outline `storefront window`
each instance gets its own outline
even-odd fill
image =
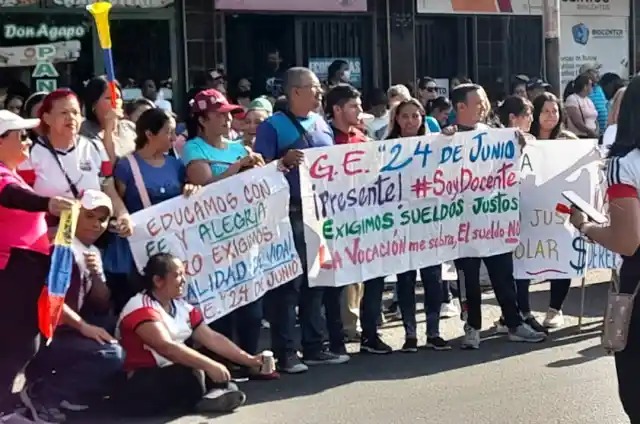
[[[76,89],[93,74],[93,54],[91,17],[81,14],[66,15],[58,14],[53,15],[29,13],[20,14],[3,13],[0,25],[0,87],[16,92],[28,94],[33,91],[50,91],[58,87],[70,87]]]

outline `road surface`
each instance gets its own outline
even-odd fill
[[[548,342],[534,345],[510,343],[503,337],[495,337],[489,329],[499,314],[492,293],[485,294],[484,309],[484,338],[479,351],[462,351],[457,348],[462,331],[459,319],[443,320],[442,331],[446,338],[453,339],[454,350],[446,352],[421,351],[414,354],[396,352],[385,357],[354,355],[350,363],[346,365],[314,367],[306,374],[284,377],[279,381],[246,383],[242,385],[248,396],[248,404],[233,414],[216,417],[193,416],[143,421],[149,423],[202,424],[265,424],[269,423],[298,424],[399,424],[410,423],[563,424],[628,424],[617,397],[613,358],[605,356],[599,345],[602,312],[608,286],[601,281],[608,280],[609,272],[591,273],[587,287],[585,324],[580,334],[576,328],[580,299],[579,281],[575,280],[565,307],[567,327],[553,332]],[[532,287],[532,304],[542,319],[548,300],[548,282]],[[398,350],[404,338],[401,322],[390,322],[383,331],[383,338]],[[424,333],[424,314],[419,315],[419,331]],[[108,419],[109,423],[144,422]],[[357,352],[358,344],[349,345],[350,351]],[[424,334],[419,341],[424,345]]]

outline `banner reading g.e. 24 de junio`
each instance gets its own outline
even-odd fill
[[[519,178],[518,159],[520,147],[514,130],[503,129],[458,133],[453,136],[434,135],[306,150],[300,176],[310,286],[338,286],[442,263],[456,258],[487,256],[512,251],[519,243]]]
[[[204,187],[195,195],[189,198],[180,196],[133,214],[135,230],[129,240],[137,268],[142,270],[150,256],[159,252],[170,252],[184,261],[188,285],[184,294],[190,303],[200,308],[206,321],[211,322],[240,307],[259,299],[267,292],[291,280],[302,273],[302,266],[294,244],[287,208],[289,200],[289,185],[274,163],[263,167],[245,172]]]

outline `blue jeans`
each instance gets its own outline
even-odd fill
[[[440,264],[420,269],[420,273],[424,288],[424,300],[428,338],[439,337],[440,310],[442,301],[442,291],[441,268]],[[402,319],[406,338],[417,338],[416,308],[416,298],[415,291],[417,271],[412,270],[397,275],[398,304],[402,315]]]
[[[214,330],[222,334],[229,339],[237,341],[237,345],[249,354],[254,355],[258,353],[258,348],[261,328],[262,312],[262,299],[257,300],[241,307],[211,323],[209,326]]]
[[[303,354],[310,355],[322,350],[323,344],[323,331],[325,324],[322,314],[324,299],[324,287],[318,287],[310,288],[306,271],[306,245],[304,237],[304,226],[301,209],[292,206],[290,213],[290,218],[295,246],[302,264],[303,274],[291,281],[267,293],[267,300],[270,311],[270,316],[272,348],[277,359],[282,359],[296,352],[295,344],[296,306],[299,305],[299,313],[302,335]]]
[[[49,407],[57,407],[63,400],[82,403],[98,399],[109,392],[109,382],[121,372],[124,359],[124,352],[120,344],[106,344],[102,345],[91,339],[85,338],[74,330],[60,329],[49,346],[41,348],[34,359],[34,363],[29,366],[26,373],[28,383],[31,387],[31,393],[40,402]],[[30,372],[31,365],[40,372],[37,376]]]

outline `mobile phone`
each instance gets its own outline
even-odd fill
[[[573,206],[579,210],[586,214],[589,220],[598,224],[604,224],[609,221],[606,216],[597,210],[590,204],[583,199],[573,191],[570,190],[562,192],[562,196]]]

